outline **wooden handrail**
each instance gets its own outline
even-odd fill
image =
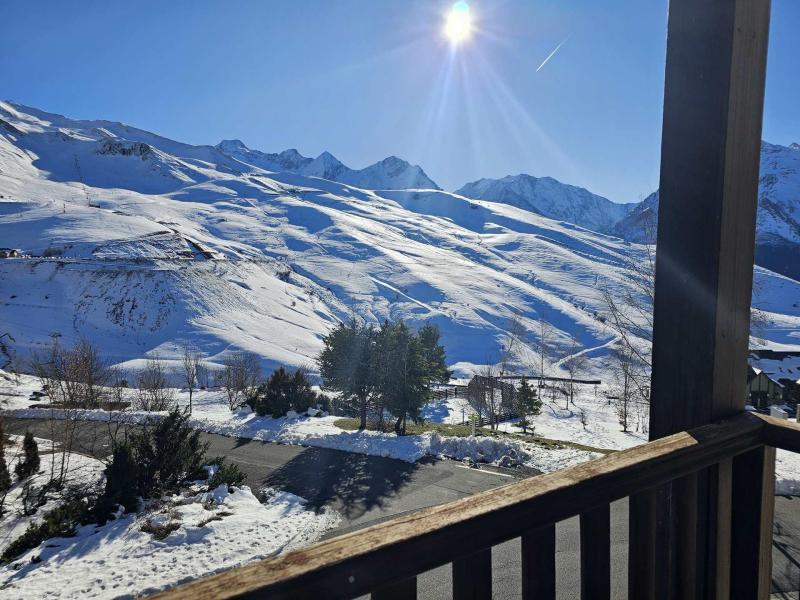
[[[794,452],[800,452],[800,423],[756,413],[751,413],[763,423],[763,427],[762,440],[765,445]]]
[[[162,598],[235,598],[254,597],[287,598],[354,597],[475,553],[528,532],[697,471],[765,444],[764,430],[771,431],[770,440],[800,449],[800,428],[758,415],[743,413],[727,420],[670,436],[557,472],[514,483],[450,503],[434,507],[322,542],[278,557],[257,562],[189,583],[156,596]]]

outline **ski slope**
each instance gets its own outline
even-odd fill
[[[9,332],[19,361],[57,336],[68,343],[82,336],[94,340],[115,364],[134,368],[148,355],[177,360],[183,343],[192,343],[218,364],[229,351],[243,349],[260,355],[264,368],[308,365],[321,347],[321,339],[332,326],[355,315],[371,323],[400,316],[416,326],[430,321],[440,327],[448,358],[460,375],[499,358],[512,317],[530,332],[541,316],[556,327],[555,349],[566,349],[569,336],[576,335],[599,365],[614,335],[603,322],[601,288],[624,289],[624,257],[642,252],[642,247],[509,205],[473,199],[437,190],[369,190],[286,171],[272,171],[237,160],[217,147],[182,144],[120,123],[73,120],[5,102],[0,107],[0,246],[20,249],[21,258],[0,259],[1,333]],[[800,298],[800,283],[759,269],[759,288],[776,320],[764,336],[767,344],[799,344],[800,308],[786,298]],[[518,361],[527,362],[526,337]]]

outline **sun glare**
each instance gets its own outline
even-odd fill
[[[451,8],[446,17],[444,28],[444,35],[454,44],[458,44],[468,39],[472,31],[472,18],[469,5],[463,0],[458,0]]]

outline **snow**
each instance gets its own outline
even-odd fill
[[[242,163],[273,172],[290,172],[309,177],[317,177],[350,185],[364,189],[378,190],[387,189],[440,189],[420,167],[393,156],[387,158],[362,169],[356,170],[349,168],[327,151],[312,159],[304,156],[294,149],[286,150],[280,153],[272,154],[248,148],[241,140],[223,140],[216,147],[219,151]]]
[[[758,203],[756,231],[756,260],[758,264],[793,278],[800,279],[800,268],[796,259],[800,242],[800,148],[795,144],[784,146],[762,141],[760,157]],[[649,241],[642,237],[642,223],[648,221],[653,225],[657,222],[659,198],[657,191],[632,208],[629,214],[616,223],[610,232],[635,242]]]
[[[106,598],[131,597],[152,593],[163,588],[310,544],[338,523],[339,517],[331,511],[316,512],[305,509],[303,499],[287,492],[264,490],[265,503],[261,503],[248,487],[233,488],[231,492],[222,486],[210,492],[171,497],[158,506],[144,513],[123,516],[100,527],[89,525],[78,528],[76,537],[51,539],[0,569],[0,580],[4,598]],[[141,529],[148,522],[154,525],[176,524],[178,528],[161,541]],[[37,555],[42,562],[30,562]]]
[[[599,232],[609,232],[616,222],[627,216],[635,204],[621,204],[591,193],[585,189],[562,183],[550,177],[537,178],[526,174],[520,174],[499,179],[483,179],[466,184],[455,192],[467,197],[505,203],[526,209],[550,218],[566,221]]]
[[[12,335],[11,351],[21,364],[58,334],[64,344],[86,336],[117,365],[135,370],[144,357],[157,354],[174,367],[179,363],[182,343],[191,343],[207,356],[211,366],[219,366],[228,352],[245,349],[260,356],[263,368],[307,366],[321,349],[322,335],[354,313],[372,323],[399,316],[415,327],[430,322],[439,326],[447,355],[459,375],[470,375],[479,365],[496,360],[503,346],[506,326],[513,317],[529,332],[542,316],[555,327],[554,351],[566,352],[572,333],[580,339],[595,369],[600,369],[615,334],[601,321],[605,308],[600,289],[625,290],[625,260],[644,248],[514,206],[428,189],[371,191],[299,172],[308,163],[336,168],[335,158],[326,154],[313,161],[292,150],[269,156],[230,140],[216,147],[187,145],[127,125],[105,121],[80,121],[13,104],[0,105],[0,237],[4,245],[22,249],[22,258],[0,259],[0,293],[5,331]],[[771,344],[798,344],[800,308],[786,299],[800,297],[800,283],[762,271],[771,325],[762,337]],[[383,174],[402,172],[406,164],[392,156],[379,164]],[[516,368],[525,367],[526,339]]]
[[[246,406],[231,413],[221,390],[202,390],[194,392],[191,426],[204,432],[268,442],[326,448],[401,460],[413,463],[427,456],[496,464],[505,456],[512,457],[511,464],[524,464],[547,473],[595,457],[596,453],[568,448],[546,448],[536,444],[510,439],[498,439],[479,436],[464,438],[442,436],[435,432],[428,432],[421,435],[398,436],[393,433],[347,431],[336,426],[337,416],[314,416],[292,413],[283,418],[259,417]],[[3,380],[0,376],[0,392],[14,398],[6,404],[0,414],[20,418],[36,418],[43,419],[68,417],[76,420],[142,423],[164,414],[129,410],[110,412],[102,410],[70,409],[67,414],[63,409],[29,408],[32,403],[24,392],[4,391],[14,387],[13,379]],[[22,375],[20,379],[20,388],[29,394],[36,386],[34,377]],[[176,395],[181,406],[188,405],[188,393],[176,389]]]
[[[31,523],[38,523],[44,513],[54,508],[60,503],[56,499],[50,499],[32,515],[22,515],[23,486],[19,484],[14,474],[14,468],[22,457],[22,444],[23,436],[9,435],[9,442],[5,448],[6,463],[13,479],[14,483],[5,500],[4,511],[5,515],[0,518],[0,553],[15,539],[20,536]],[[100,461],[77,453],[68,453],[65,461],[66,471],[64,482],[66,487],[89,489],[99,485],[104,479],[105,465]],[[40,471],[29,479],[34,488],[40,488],[50,480],[50,469],[53,464],[57,473],[64,456],[63,452],[53,451],[53,444],[48,440],[35,437],[40,455]]]

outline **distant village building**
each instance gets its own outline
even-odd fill
[[[767,410],[770,406],[775,405],[784,404],[784,386],[770,377],[766,373],[759,369],[750,366],[748,367],[747,386],[747,402],[755,408],[759,410]]]
[[[760,410],[767,410],[768,405],[785,404],[796,409],[797,404],[800,400],[800,351],[754,350],[750,350],[748,363],[747,392],[750,404]]]

